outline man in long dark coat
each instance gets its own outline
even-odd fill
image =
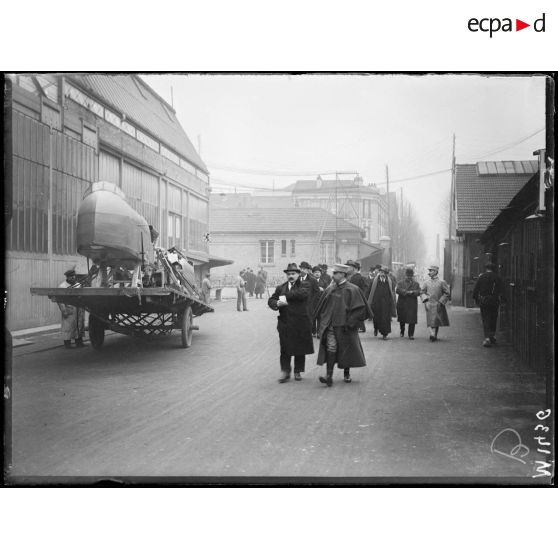
[[[500,276],[496,272],[496,266],[490,262],[485,265],[485,272],[480,275],[475,285],[473,292],[473,298],[480,308],[485,338],[483,344],[484,347],[490,347],[497,343],[495,338],[499,308],[501,302],[505,302],[504,283]]]
[[[415,326],[417,322],[417,316],[418,306],[417,297],[420,296],[420,285],[414,278],[414,272],[412,268],[407,268],[405,271],[406,278],[397,283],[396,292],[398,296],[396,309],[398,319],[400,326],[400,336],[405,337],[405,324],[408,324],[408,335],[410,340],[414,340],[414,336]]]
[[[348,260],[345,264],[350,268],[347,278],[351,283],[356,285],[361,291],[365,299],[367,295],[368,285],[368,281],[361,275],[360,271],[361,265],[357,262],[352,260]],[[366,332],[366,329],[364,321],[359,324],[359,332]]]
[[[373,313],[374,329],[374,334],[376,337],[379,330],[383,340],[387,340],[387,336],[391,331],[391,318],[396,317],[395,292],[395,288],[389,275],[387,267],[382,267],[379,273],[376,277],[373,282],[368,301]]]
[[[312,267],[308,262],[304,261],[300,263],[301,274],[300,278],[302,282],[307,282],[309,287],[308,304],[308,312],[311,323],[314,321],[313,316],[320,298],[320,288],[317,280],[312,273]],[[315,333],[314,329],[311,333]]]
[[[348,267],[337,263],[333,267],[333,283],[326,289],[317,309],[316,315],[319,321],[319,333],[320,343],[317,364],[321,365],[326,364],[326,376],[319,376],[319,381],[330,387],[332,383],[333,370],[336,362],[338,367],[344,369],[344,381],[349,384],[352,380],[350,374],[350,367],[361,367],[367,365],[358,333],[358,324],[369,316],[370,310],[359,288],[349,282],[346,278]]]
[[[268,305],[271,309],[279,311],[277,328],[280,342],[280,363],[282,375],[278,382],[283,383],[290,379],[291,367],[291,357],[294,357],[294,379],[300,381],[305,368],[305,355],[314,353],[310,318],[308,314],[308,305],[309,287],[307,282],[300,281],[300,270],[295,263],[289,263],[284,271],[287,275],[287,281],[276,288],[274,293],[268,300]]]

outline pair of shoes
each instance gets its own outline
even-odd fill
[[[402,339],[405,335],[404,331],[403,331],[401,332],[400,333],[400,337],[402,337]]]
[[[301,373],[299,372],[295,372],[294,375],[294,380],[296,381],[300,381],[302,380]]]
[[[382,335],[382,340],[387,340],[387,335]]]
[[[71,346],[71,342],[67,343],[65,341],[64,346],[67,349],[73,349],[75,348],[72,344]]]
[[[81,338],[78,339],[76,339],[75,344],[77,348],[83,348],[86,346]]]
[[[483,342],[483,346],[489,348],[493,345],[492,344],[489,338],[486,338]]]
[[[495,337],[491,337],[489,338],[491,343],[493,344],[491,345],[496,345],[497,343],[496,339]]]
[[[352,381],[352,379],[350,375],[350,372],[344,372],[344,382],[347,383],[351,383]]]
[[[242,310],[244,311],[249,311],[249,310],[245,308],[245,309]]]
[[[374,331],[374,336],[377,336],[378,335],[378,331],[376,328]]]
[[[409,336],[409,340],[414,340],[414,336]]]
[[[431,342],[435,342],[436,341],[436,337],[432,335],[431,334],[429,338]]]
[[[241,312],[241,310],[239,309],[236,310],[239,312]]]
[[[277,381],[280,383],[284,383],[289,381],[290,379],[290,372],[283,372],[283,376]]]

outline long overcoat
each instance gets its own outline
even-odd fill
[[[85,326],[84,320],[85,316],[85,309],[59,302],[58,305],[61,312],[61,333],[63,340],[67,341],[84,336]],[[72,286],[64,280],[58,287],[61,288],[69,288]],[[65,312],[67,317],[63,317]]]
[[[308,310],[309,318],[312,319],[313,314],[314,314],[320,299],[321,293],[318,281],[312,274],[308,274],[303,278],[301,274],[301,281],[307,283],[309,288],[308,301]]]
[[[395,295],[395,289],[394,282],[389,275],[387,278],[390,288],[389,290],[390,294],[390,310],[392,318],[397,316],[396,310]],[[375,292],[379,281],[379,274],[373,279],[372,285],[368,299],[369,306],[373,309],[373,305],[372,304],[374,297]]]
[[[307,282],[303,282],[298,278],[289,291],[288,281],[278,286],[273,294],[268,300],[268,306],[273,310],[279,310],[277,328],[279,335],[281,351],[290,356],[310,354],[314,353],[311,321],[308,312],[308,305],[309,287]],[[276,306],[280,296],[285,296],[288,306]]]
[[[425,281],[421,289],[421,294],[429,299],[424,303],[425,307],[428,327],[441,327],[450,325],[446,307],[446,303],[450,300],[450,294],[449,287],[446,282],[436,277],[434,279],[430,278]]]
[[[319,320],[319,335],[320,341],[317,365],[323,365],[327,359],[327,328],[332,325],[337,340],[338,348],[336,360],[339,368],[361,367],[367,365],[358,333],[358,324],[372,315],[370,309],[359,288],[347,281],[346,281],[339,285],[332,284],[325,291],[316,311],[316,316]]]
[[[396,309],[399,322],[407,324],[417,324],[417,315],[418,305],[417,298],[420,294],[420,285],[414,278],[410,277],[397,283],[396,292],[398,296]]]

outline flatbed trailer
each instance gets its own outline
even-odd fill
[[[136,337],[153,337],[161,335],[168,335],[175,329],[180,330],[182,347],[187,348],[192,344],[192,332],[199,329],[193,322],[193,318],[215,310],[194,296],[183,292],[178,286],[168,285],[163,287],[91,287],[69,288],[30,288],[31,295],[48,296],[50,300],[82,308],[89,312],[89,336],[91,344],[96,350],[102,347],[106,330]]]

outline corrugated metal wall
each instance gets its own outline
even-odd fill
[[[96,178],[96,155],[94,149],[13,109],[12,127],[13,139],[13,217],[8,229],[6,267],[6,280],[8,292],[7,323],[10,330],[15,330],[52,323],[60,319],[57,307],[45,297],[30,296],[29,288],[33,286],[50,286],[59,284],[64,278],[63,273],[70,265],[77,264],[83,266],[77,270],[84,272],[85,262],[76,252],[76,237],[77,210],[86,189]],[[52,185],[52,255],[49,260],[48,247],[48,198]]]

